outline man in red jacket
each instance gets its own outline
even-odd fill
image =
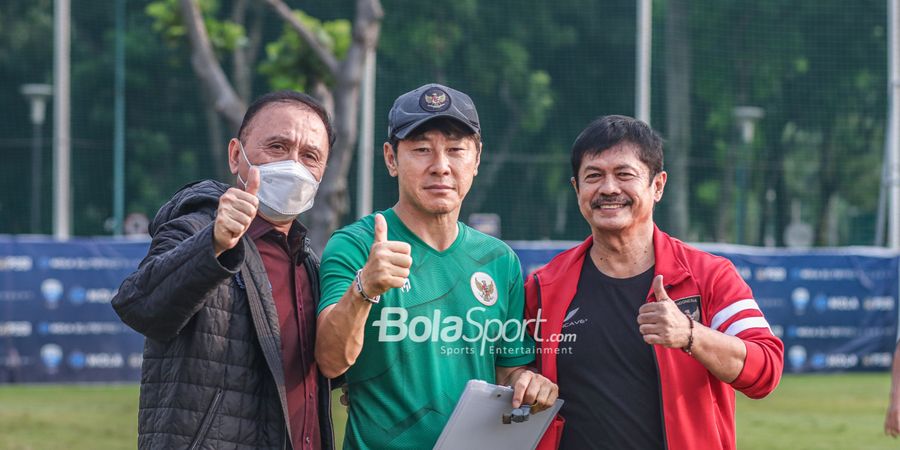
[[[540,449],[712,449],[735,449],[734,389],[752,398],[762,398],[776,388],[783,369],[783,343],[775,337],[748,287],[728,260],[701,251],[672,238],[655,226],[652,215],[655,203],[661,200],[666,181],[661,138],[643,122],[624,116],[604,116],[590,124],[576,139],[572,152],[573,185],[581,212],[591,228],[591,236],[578,246],[560,254],[529,277],[526,284],[527,318],[536,319],[540,369],[545,376],[558,384],[565,405],[540,444]]]

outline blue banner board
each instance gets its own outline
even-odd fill
[[[63,243],[42,237],[0,238],[0,364],[0,382],[90,382],[139,381],[142,358],[143,337],[123,324],[112,309],[110,302],[122,280],[137,267],[147,250],[148,242],[105,239],[75,239]]]
[[[121,323],[109,304],[121,281],[136,268],[148,249],[148,242],[106,238],[78,239],[60,242],[44,237],[0,237],[0,383],[27,382],[92,382],[139,381],[144,338]],[[703,249],[729,258],[751,287],[774,332],[786,342],[786,372],[878,371],[889,369],[896,340],[900,282],[898,254],[875,248],[820,249],[802,251],[702,244]],[[510,242],[527,273],[550,260],[553,256],[577,242]]]

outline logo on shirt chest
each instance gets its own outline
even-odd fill
[[[680,310],[686,314],[690,315],[694,321],[702,323],[701,298],[699,295],[695,295],[675,300],[674,301]]]
[[[472,291],[476,299],[485,306],[491,306],[497,302],[498,294],[496,284],[491,276],[483,272],[475,272],[470,279],[470,283]]]
[[[578,317],[578,312],[580,308],[576,307],[568,312],[563,321],[562,329],[565,329],[574,326],[581,325],[587,323],[589,319],[582,317]]]

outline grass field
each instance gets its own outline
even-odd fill
[[[900,442],[883,436],[882,427],[889,386],[889,374],[862,374],[854,375],[786,376],[777,391],[766,399],[754,401],[738,396],[737,413],[738,449],[842,450],[887,449],[900,448]],[[0,386],[0,449],[22,450],[31,449],[126,449],[135,447],[137,399],[138,389],[136,385],[92,386],[8,386]],[[343,424],[345,417],[342,409],[335,411],[336,423]]]

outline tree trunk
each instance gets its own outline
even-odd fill
[[[820,157],[821,159],[818,176],[819,184],[819,213],[817,222],[815,224],[815,245],[828,245],[828,230],[829,216],[835,203],[833,199],[837,192],[838,184],[836,179],[837,169],[834,165],[835,164],[833,139],[829,137],[828,141],[823,143]]]
[[[691,86],[691,47],[689,21],[691,4],[689,0],[668,0],[665,31],[666,45],[665,70],[666,74],[666,127],[668,141],[666,151],[666,169],[669,174],[666,191],[668,198],[668,223],[671,233],[677,236],[688,236],[690,223],[689,186],[689,167],[691,140],[690,136],[691,118],[690,96]]]
[[[356,6],[356,16],[353,28],[353,42],[336,75],[337,83],[332,91],[334,100],[334,121],[336,141],[331,151],[327,168],[318,192],[317,198],[307,223],[312,247],[316,252],[321,252],[331,234],[339,225],[342,217],[349,209],[347,178],[353,156],[353,151],[357,143],[359,116],[359,95],[367,53],[375,48],[377,43],[383,11],[378,0],[358,0]]]
[[[237,95],[247,103],[252,98],[252,78],[257,52],[256,50],[261,40],[261,15],[258,10],[258,3],[254,3],[254,20],[249,27],[247,23],[248,0],[237,0],[233,5],[231,21],[244,27],[247,33],[247,40],[245,44],[236,46],[232,54],[232,77]]]
[[[180,0],[183,21],[186,27],[191,47],[191,61],[194,72],[211,95],[215,110],[223,116],[233,130],[239,129],[246,107],[245,103],[239,98],[226,76],[213,51],[200,9],[195,0]]]
[[[231,183],[231,174],[228,166],[227,155],[227,143],[223,138],[224,132],[220,115],[216,112],[213,98],[210,94],[207,89],[203,88],[201,94],[204,101],[204,112],[207,128],[208,144],[208,149],[213,165],[213,170],[215,178],[226,183]]]

